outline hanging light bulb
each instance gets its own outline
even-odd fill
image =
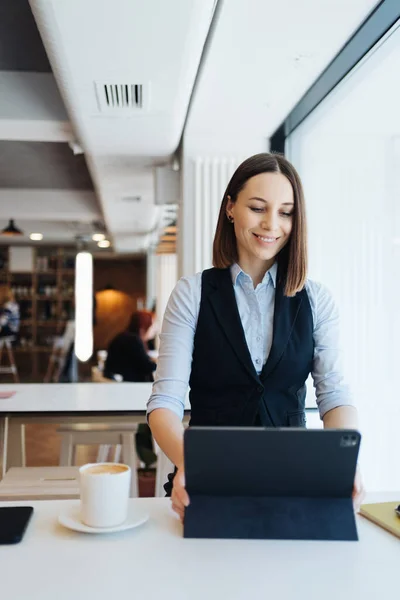
[[[87,361],[91,356],[93,352],[93,258],[90,252],[82,251],[76,255],[75,272],[75,344],[74,349],[76,357],[83,362]]]
[[[0,235],[9,236],[18,236],[23,235],[23,231],[16,227],[13,219],[10,219],[8,224],[5,228],[0,231]]]

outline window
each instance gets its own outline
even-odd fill
[[[299,170],[305,189],[309,227],[310,259],[310,277],[326,284],[333,292],[341,313],[342,345],[344,349],[345,370],[360,412],[360,425],[363,436],[361,462],[368,490],[400,489],[400,469],[397,464],[400,453],[400,397],[399,388],[400,358],[400,90],[399,82],[400,64],[400,23],[399,21],[360,63],[286,140],[287,154]]]

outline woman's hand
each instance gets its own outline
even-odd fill
[[[178,514],[182,523],[183,523],[184,519],[184,515],[185,509],[190,503],[189,497],[186,491],[185,486],[185,479],[184,468],[179,468],[174,478],[173,483],[173,487],[171,496],[172,506],[173,510]]]
[[[354,483],[352,496],[353,500],[353,504],[355,512],[358,512],[366,494],[361,475],[360,470],[358,464],[357,466],[356,473]]]

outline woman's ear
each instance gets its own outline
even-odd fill
[[[232,208],[234,204],[230,196],[227,196],[226,212],[226,216],[228,219],[229,220],[233,219],[232,210]]]

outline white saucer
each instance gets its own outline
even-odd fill
[[[59,515],[58,520],[60,524],[69,529],[80,532],[95,534],[105,534],[128,530],[139,526],[146,522],[149,518],[148,513],[136,506],[131,508],[128,512],[128,516],[125,522],[117,526],[104,528],[96,528],[85,525],[80,519],[80,510],[79,506],[70,509],[67,513]]]

